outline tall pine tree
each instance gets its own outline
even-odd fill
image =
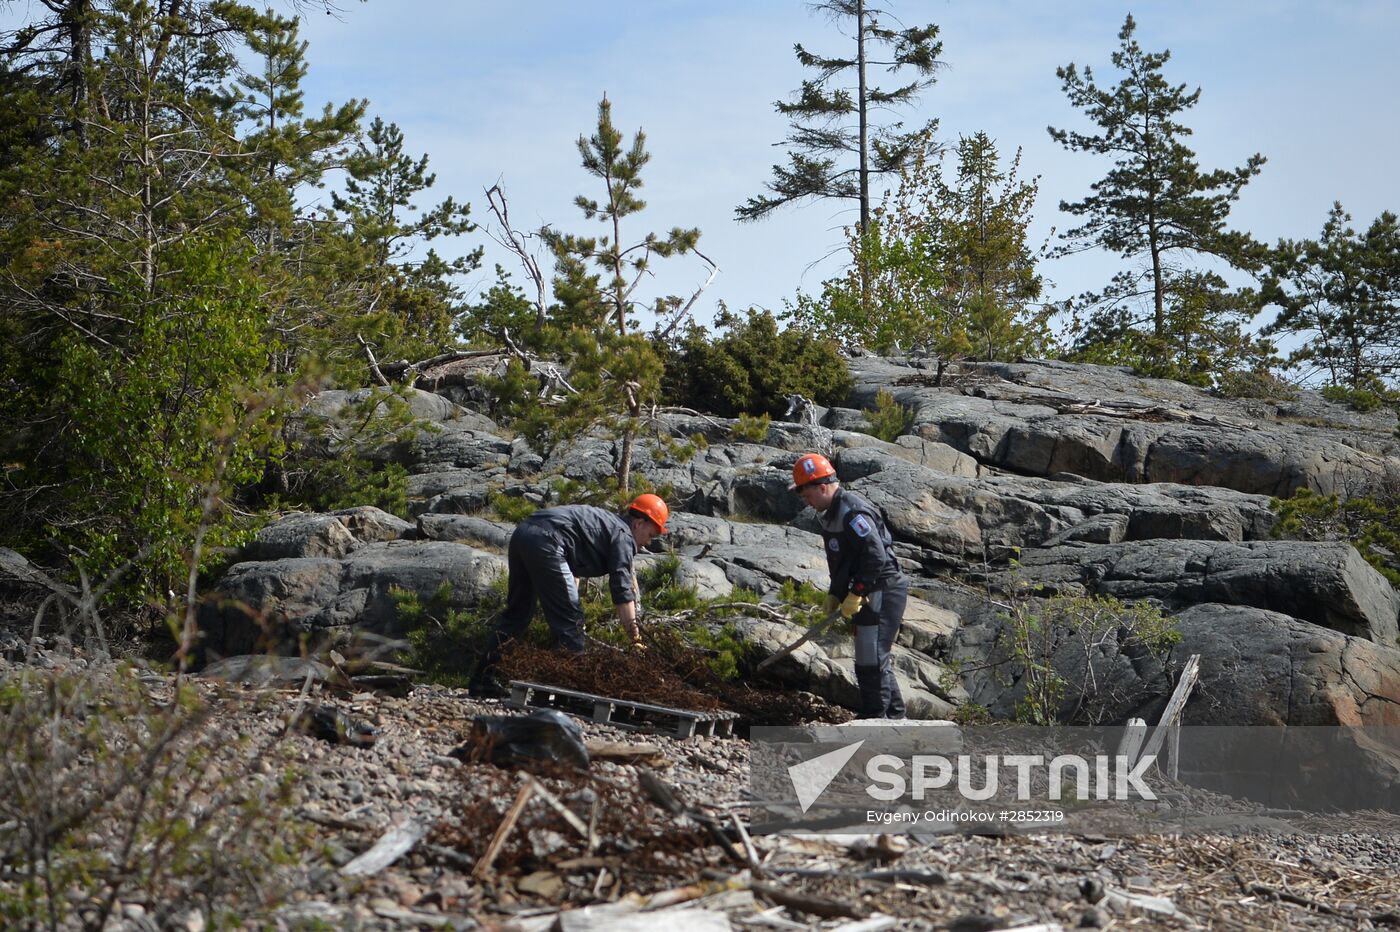
[[[327,266],[317,274],[340,285],[336,298],[341,310],[329,333],[328,351],[334,353],[337,370],[351,365],[349,353],[358,354],[356,335],[375,345],[385,358],[420,359],[439,352],[451,339],[453,321],[463,298],[457,280],[478,267],[483,250],[479,247],[453,259],[444,259],[431,247],[420,255],[422,245],[438,239],[461,236],[475,230],[468,205],[449,197],[434,205],[421,208],[416,201],[435,184],[436,176],[428,170],[428,156],[412,157],[405,152],[403,133],[397,125],[376,117],[349,155],[344,193],[332,192],[329,220],[332,232],[325,237]]]
[[[595,237],[542,231],[554,257],[553,301],[546,322],[530,335],[529,343],[565,361],[569,380],[557,405],[543,407],[528,393],[517,390],[525,384],[519,363],[506,381],[517,389],[512,408],[527,436],[543,453],[591,426],[602,426],[622,439],[616,474],[619,490],[629,490],[632,454],[643,405],[659,393],[663,366],[654,346],[639,330],[641,312],[663,315],[681,307],[681,297],[659,296],[646,303],[638,297],[640,286],[650,272],[652,259],[694,253],[701,231],[676,227],[665,233],[633,233],[625,222],[643,210],[641,169],[651,160],[640,129],[625,146],[623,133],[613,124],[611,102],[605,97],[599,102],[596,129],[576,141],[583,169],[604,188],[601,198],[580,194],[574,201],[586,219],[601,224],[605,232]]]
[[[1191,342],[1202,334],[1180,332],[1183,326],[1209,327],[1223,346],[1237,340],[1248,309],[1217,274],[1194,267],[1207,256],[1241,269],[1257,269],[1262,250],[1245,234],[1228,230],[1225,222],[1244,185],[1257,175],[1266,159],[1255,153],[1239,168],[1203,171],[1184,140],[1193,131],[1181,121],[1185,112],[1196,105],[1202,91],[1168,83],[1162,72],[1171,52],[1146,53],[1134,38],[1136,23],[1129,14],[1118,36],[1121,47],[1110,56],[1113,66],[1123,75],[1115,87],[1099,87],[1091,68],[1069,65],[1056,69],[1069,102],[1090,118],[1099,130],[1091,134],[1049,127],[1050,136],[1070,150],[1113,157],[1113,166],[1083,200],[1060,203],[1060,209],[1084,221],[1064,234],[1063,255],[1099,247],[1138,264],[1121,272],[1101,291],[1080,296],[1076,309],[1090,314],[1079,344],[1113,351],[1127,339],[1149,347],[1146,354],[1157,366],[1170,368],[1181,337]],[[1184,309],[1183,301],[1197,302],[1197,310]]]
[[[776,102],[777,111],[790,119],[788,165],[775,165],[765,194],[752,197],[735,211],[739,221],[759,220],[785,204],[809,198],[855,200],[859,207],[858,231],[864,236],[871,222],[871,177],[896,173],[927,143],[938,123],[933,119],[917,130],[905,131],[901,122],[876,125],[872,114],[910,104],[934,82],[942,48],[936,24],[895,30],[886,24],[894,16],[862,0],[822,0],[810,6],[848,29],[854,44],[849,57],[818,55],[796,43],[795,51],[799,64],[816,72],[814,77],[804,81],[794,100]],[[907,70],[912,80],[889,89],[871,83],[871,72],[877,68],[894,78]]]

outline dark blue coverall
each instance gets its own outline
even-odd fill
[[[537,511],[519,524],[508,544],[508,588],[506,605],[488,640],[486,652],[473,680],[480,684],[499,659],[503,645],[526,631],[538,599],[556,647],[575,654],[584,652],[583,614],[575,577],[607,576],[614,605],[637,600],[633,587],[633,565],[638,546],[627,521],[611,511],[589,505],[566,505]]]
[[[840,601],[850,592],[866,597],[867,604],[851,618],[855,628],[855,673],[859,690],[861,718],[905,718],[905,706],[892,666],[891,652],[901,624],[908,596],[908,582],[898,566],[892,547],[892,538],[876,508],[860,496],[841,487],[819,519],[831,578],[829,594]]]

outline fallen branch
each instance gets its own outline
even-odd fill
[[[361,335],[357,333],[356,338],[362,347],[367,358],[371,377],[375,384],[385,387],[389,387],[390,383],[381,370],[370,345]]]
[[[482,857],[472,870],[471,878],[479,880],[484,878],[488,875],[495,860],[499,855],[507,838],[519,819],[525,807],[533,796],[538,783],[531,778],[523,784],[488,845]]]
[[[739,836],[750,867],[756,877],[763,877],[763,869],[756,850],[747,830],[743,824],[737,813],[730,813],[730,819],[736,832]]]
[[[748,890],[751,886],[751,879],[741,874],[721,880],[704,881],[652,894],[641,907],[642,912],[661,909],[704,897],[726,892]]]
[[[1240,881],[1241,887],[1245,893],[1312,909],[1326,915],[1342,916],[1346,914],[1342,911],[1321,902],[1298,895],[1285,890],[1278,889],[1259,882],[1245,882],[1237,876]]]
[[[750,887],[755,894],[781,906],[824,918],[845,918],[862,919],[867,916],[867,912],[852,904],[837,900],[793,891],[770,884],[755,882]]]
[[[410,818],[383,835],[370,849],[354,859],[341,868],[341,873],[347,876],[371,876],[388,867],[413,848],[428,833],[429,827]]]
[[[1200,654],[1192,654],[1184,666],[1176,687],[1164,711],[1158,724],[1142,750],[1142,757],[1157,755],[1168,735],[1179,736],[1178,721],[1199,676]],[[1177,773],[1177,755],[1173,754],[1172,759],[1165,770],[1168,776],[1175,778]]]
[[[578,815],[571,810],[533,777],[527,777],[528,783],[533,785],[533,791],[548,805],[564,818],[567,823],[585,839],[590,837],[589,828]]]

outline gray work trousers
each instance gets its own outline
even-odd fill
[[[900,579],[867,596],[868,604],[852,618],[855,629],[855,671],[860,700],[859,717],[863,719],[901,719],[905,717],[905,706],[893,668],[892,649],[900,628],[908,597],[907,581]]]
[[[554,648],[577,654],[584,652],[584,617],[574,576],[564,557],[562,541],[547,528],[533,526],[526,521],[513,532],[508,545],[508,587],[506,604],[489,637],[485,653],[473,680],[479,682],[498,662],[504,645],[525,632],[532,619],[537,598],[551,633]]]

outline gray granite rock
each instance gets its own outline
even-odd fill
[[[1392,647],[1396,644],[1400,594],[1348,544],[1283,541],[1228,542],[1161,540],[1113,544],[1070,544],[1024,551],[1014,575],[1021,584],[1053,591],[1088,592],[1129,600],[1151,599],[1175,609],[1207,602],[1247,606],[1285,613],[1297,619]]]

